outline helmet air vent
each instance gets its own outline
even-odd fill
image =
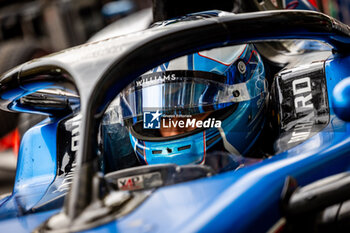
[[[191,145],[185,145],[187,146],[178,147],[178,151],[187,150],[185,149],[190,149],[191,147]]]
[[[152,154],[162,154],[162,150],[154,150],[153,149]]]

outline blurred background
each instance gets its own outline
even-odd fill
[[[281,8],[292,9],[307,9],[318,10],[336,18],[345,23],[350,24],[350,0],[288,0],[284,1],[276,0],[165,0],[120,0],[116,1],[108,0],[0,0],[0,74],[26,61],[60,50],[87,42],[91,42],[148,28],[155,21],[163,20],[190,13],[205,10],[216,9],[230,11],[236,13]],[[12,191],[16,169],[17,155],[21,138],[30,127],[41,121],[45,117],[25,114],[17,114],[0,111],[0,196]]]
[[[0,0],[0,72],[1,74],[14,67],[29,60],[60,50],[87,42],[89,40],[98,40],[112,36],[146,28],[150,25],[152,18],[151,6],[152,4],[151,0],[121,0],[117,1],[107,0]],[[9,113],[0,110],[0,195],[11,192],[15,177],[17,156],[18,151],[21,138],[25,131],[43,119],[45,117],[33,115]],[[135,26],[130,28],[130,22],[134,22]],[[134,15],[129,19],[124,20],[129,15]]]

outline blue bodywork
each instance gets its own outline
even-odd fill
[[[85,232],[146,232],[150,231],[163,232],[192,232],[196,231],[205,232],[231,231],[240,232],[266,232],[280,217],[278,203],[285,177],[292,174],[302,186],[324,177],[344,171],[348,171],[350,167],[350,124],[341,120],[334,114],[331,101],[333,89],[337,83],[346,77],[350,77],[350,71],[345,64],[349,64],[350,57],[335,57],[325,62],[327,85],[330,107],[330,123],[324,130],[296,147],[251,166],[232,172],[228,172],[208,178],[161,188],[157,191],[138,208],[126,217]],[[17,173],[16,183],[13,195],[3,200],[0,210],[3,218],[5,213],[9,214],[0,222],[0,231],[11,228],[17,232],[27,232],[32,230],[40,224],[43,220],[57,212],[52,211],[12,218],[19,211],[16,202],[26,203],[22,208],[29,209],[35,205],[44,194],[49,184],[55,177],[55,129],[57,121],[39,125],[29,131],[22,142],[19,159],[19,164],[35,159],[41,154],[40,163],[32,165],[33,170],[26,167],[26,171],[19,169]],[[40,172],[40,176],[36,177],[36,172]],[[39,195],[29,195],[37,192]],[[53,155],[48,158],[47,154]],[[47,178],[42,180],[43,175]]]
[[[339,119],[333,112],[330,100],[330,123],[324,130],[297,146],[254,165],[232,172],[228,172],[208,178],[180,184],[169,187],[163,187],[156,192],[136,210],[129,215],[119,220],[86,232],[146,232],[151,231],[162,232],[266,232],[280,217],[279,202],[285,177],[290,175],[296,178],[301,185],[305,185],[321,178],[342,172],[350,170],[350,124]],[[350,71],[345,64],[349,64],[350,57],[337,57],[328,60],[325,64],[328,95],[331,99],[334,86],[345,77],[349,77]]]
[[[37,218],[31,215],[16,219],[16,217],[28,211],[41,201],[45,195],[47,190],[56,177],[57,162],[56,159],[56,142],[57,120],[52,119],[50,120],[46,120],[32,128],[23,136],[18,156],[16,178],[12,194],[0,201],[0,213],[1,219],[13,219],[11,220],[3,220],[0,225],[1,231],[5,231],[5,229],[12,229],[17,232],[25,232],[37,226],[43,219],[47,215],[43,214],[39,214]],[[16,221],[17,230],[8,225],[12,221]]]
[[[25,134],[22,140],[18,156],[18,161],[17,165],[16,178],[13,190],[12,195],[1,200],[0,214],[1,218],[15,217],[20,213],[26,212],[36,205],[42,199],[51,183],[55,180],[57,167],[56,152],[57,145],[56,138],[57,125],[58,121],[54,119],[46,120],[32,128]]]
[[[340,81],[350,76],[350,70],[347,66],[350,62],[350,56],[334,55],[325,62],[325,73],[330,114],[329,124],[320,132],[295,147],[255,164],[242,168],[236,171],[230,171],[213,176],[157,189],[154,193],[132,212],[121,218],[103,225],[84,231],[88,232],[228,232],[266,232],[280,219],[279,201],[284,181],[287,176],[292,176],[296,178],[300,185],[305,185],[324,177],[350,170],[350,124],[338,118],[333,110],[333,90]],[[61,209],[39,211],[35,214],[28,211],[41,203],[58,174],[57,169],[57,126],[59,119],[52,118],[38,125],[26,133],[22,142],[18,162],[16,181],[13,194],[0,201],[0,232],[8,231],[23,232],[32,231],[46,219]]]

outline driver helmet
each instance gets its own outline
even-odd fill
[[[110,116],[104,124],[110,125],[111,113],[117,116],[119,124],[117,140],[121,147],[129,146],[141,164],[154,164],[173,163],[179,165],[204,163],[208,152],[218,150],[223,150],[236,155],[246,155],[250,150],[259,136],[265,121],[264,112],[267,94],[267,86],[264,67],[261,57],[253,44],[245,44],[229,46],[203,51],[180,57],[160,65],[142,75],[136,79],[123,90],[105,113]]]

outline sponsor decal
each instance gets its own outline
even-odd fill
[[[78,120],[72,122],[72,127],[73,127],[72,131],[71,144],[71,150],[72,152],[76,152],[78,150],[79,134],[79,130],[81,121],[81,117],[80,114]]]
[[[162,186],[163,182],[161,178],[161,174],[158,172],[152,172],[154,173],[150,173],[139,175],[131,176],[127,177],[119,178],[117,182],[118,184],[118,188],[121,190],[136,190],[148,188],[157,187]]]
[[[278,117],[276,117],[279,137],[276,141],[275,146],[277,152],[284,151],[297,145],[305,141],[325,128],[329,122],[329,109],[325,76],[324,71],[324,63],[322,62],[282,71],[276,78],[274,90],[272,94],[272,99],[277,101],[273,103],[278,113]]]
[[[208,80],[213,81],[216,83],[221,83],[225,84],[226,80],[226,76],[221,75],[213,73],[200,71],[164,71],[162,72],[157,72],[143,75],[136,80],[135,81],[135,88],[137,89],[153,85],[166,83],[183,82],[189,79],[192,80],[195,78]]]
[[[312,102],[312,97],[311,84],[310,77],[306,77],[294,80],[293,79],[292,86],[293,93],[294,99],[294,104],[296,113],[309,112],[308,116],[309,120],[299,122],[295,125],[294,130],[290,139],[287,143],[293,143],[306,140],[309,136],[311,132],[312,128],[314,124],[314,119],[315,115],[313,109],[314,111],[314,106]]]
[[[180,81],[184,79],[180,77],[177,77],[175,73],[168,73],[170,74],[163,73],[159,73],[157,74],[156,74],[145,76],[141,79],[140,80],[136,80],[136,86],[137,88],[142,87],[146,85],[158,84],[159,83],[169,82]]]
[[[118,188],[121,190],[133,190],[140,189],[144,188],[143,181],[143,176],[141,175],[137,175],[139,176],[132,176],[118,179]]]
[[[60,140],[58,150],[58,156],[59,154],[58,163],[58,175],[55,181],[55,184],[57,188],[53,193],[60,192],[64,192],[68,191],[73,181],[74,174],[76,170],[76,154],[78,149],[79,137],[80,133],[79,132],[81,121],[81,115],[78,115],[62,123],[59,128],[59,134],[58,139]],[[70,140],[65,139],[70,137]]]

